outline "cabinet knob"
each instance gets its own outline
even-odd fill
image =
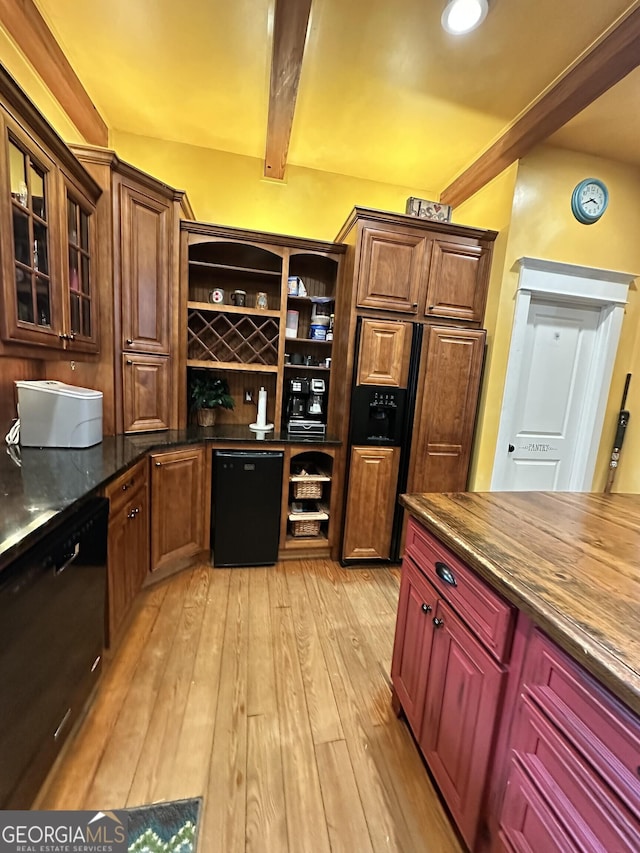
[[[133,361],[129,359],[127,359],[126,362],[126,364],[130,366],[131,365],[133,364]]]
[[[419,307],[418,306],[418,303],[416,302],[414,302],[412,307],[415,308]]]
[[[421,608],[424,613],[428,613],[432,611],[432,607],[429,605],[425,603],[423,603]]]
[[[133,339],[128,338],[127,340],[126,338],[126,343],[129,347],[130,346],[133,344]]]
[[[155,467],[161,467],[161,462],[157,461],[155,463]]]
[[[439,628],[443,626],[444,624],[444,619],[443,619],[435,617],[433,619],[433,623],[435,628]]]

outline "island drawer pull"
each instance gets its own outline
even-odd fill
[[[435,564],[436,573],[443,581],[452,586],[457,586],[457,582],[452,572],[448,566],[444,563],[440,561],[436,561]]]

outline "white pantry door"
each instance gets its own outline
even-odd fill
[[[587,491],[591,490],[617,348],[629,286],[636,276],[628,273],[580,266],[533,258],[521,258],[513,326],[491,484],[491,490],[554,490]]]
[[[599,308],[531,301],[521,361],[521,371],[513,412],[510,445],[501,488],[505,490],[570,490],[572,465],[589,376],[593,365],[595,337],[600,315]]]

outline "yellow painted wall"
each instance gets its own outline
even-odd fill
[[[499,232],[494,247],[491,275],[484,324],[487,331],[487,347],[475,442],[475,450],[472,460],[469,482],[471,490],[486,489],[484,466],[486,453],[481,453],[479,449],[494,445],[499,421],[499,406],[494,405],[496,397],[501,398],[502,390],[500,384],[500,366],[504,357],[500,340],[496,343],[496,330],[510,230],[514,195],[519,166],[516,162],[465,203],[456,208],[452,217],[454,221],[478,227],[493,229]],[[497,358],[497,369],[493,368]]]
[[[66,113],[24,56],[8,33],[0,25],[0,62],[34,103],[57,132],[67,143],[84,143],[86,140],[71,121]]]
[[[403,187],[288,165],[284,183],[263,178],[263,163],[261,159],[114,131],[111,137],[113,146],[120,157],[175,187],[186,190],[198,220],[231,226],[326,240],[334,238],[354,205],[404,212],[407,197],[412,196],[438,198],[432,191],[411,187]]]
[[[493,276],[488,303],[495,308],[495,321],[488,315],[492,337],[491,361],[485,374],[485,403],[479,421],[471,487],[475,490],[489,490],[507,364],[518,276],[517,259],[526,256],[640,274],[640,170],[623,164],[542,145],[519,163],[501,278]],[[630,290],[618,351],[593,485],[593,491],[601,491],[606,481],[609,456],[613,440],[622,389],[627,371],[634,373],[627,405],[632,414],[614,490],[621,492],[640,492],[640,424],[634,427],[633,410],[640,422],[640,381],[640,297],[634,284]],[[589,176],[600,177],[610,190],[610,206],[600,222],[590,226],[580,225],[571,214],[570,201],[574,186],[582,179]],[[499,211],[499,204],[489,199],[482,211],[482,195],[478,195],[455,211],[455,220],[471,216],[476,204],[483,225]]]

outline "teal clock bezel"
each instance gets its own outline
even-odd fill
[[[581,224],[594,224],[601,218],[607,209],[609,201],[609,192],[607,187],[600,179],[594,178],[586,178],[578,183],[573,191],[571,201],[571,209],[574,216]],[[604,204],[602,210],[595,215],[590,215],[582,206],[580,199],[581,191],[589,184],[595,184],[602,190],[604,197]]]

